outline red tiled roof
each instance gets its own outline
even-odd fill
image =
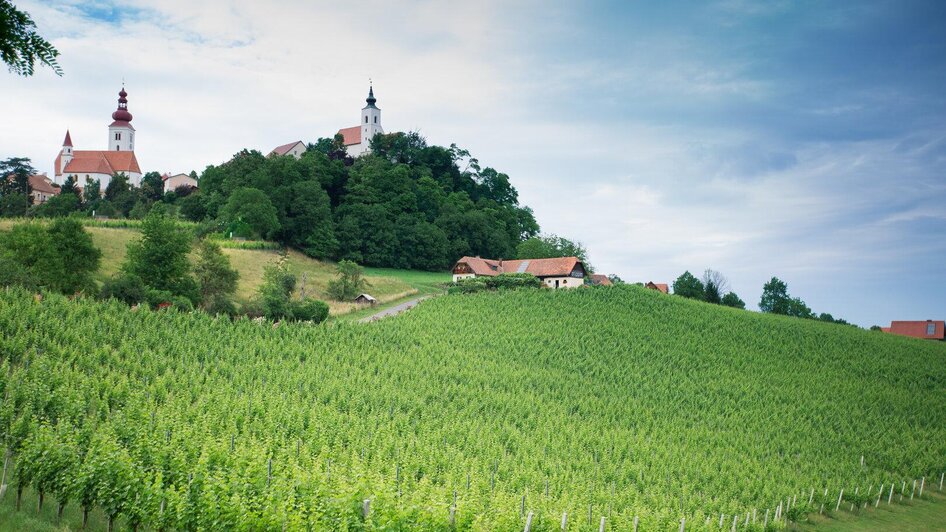
[[[62,154],[58,155],[55,161],[55,175],[67,175],[83,173],[115,174],[119,172],[134,173],[142,173],[133,151],[96,151],[74,150],[72,159],[65,168],[61,168],[61,162]]]
[[[943,331],[946,331],[946,323],[942,320],[937,321],[931,320],[925,321],[892,321],[889,329],[889,333],[918,338],[943,340],[946,335]],[[933,334],[928,334],[930,324],[932,326]]]
[[[668,294],[669,292],[669,288],[668,284],[664,283],[657,283],[649,282],[645,284],[646,289],[647,288],[659,291],[663,293]]]
[[[60,189],[52,186],[52,183],[47,176],[39,175],[31,175],[28,179],[31,189],[35,192],[40,192],[40,193],[56,195],[60,193]]]
[[[63,146],[67,146],[71,147],[73,146],[69,130],[68,129],[64,140]]]
[[[275,155],[285,155],[293,148],[297,145],[302,143],[302,141],[293,141],[295,142],[288,143],[277,147],[272,150],[269,155],[277,154]]]
[[[344,145],[347,146],[352,145],[356,145],[361,143],[361,126],[354,126],[348,128],[340,129],[337,134],[341,134],[344,139]]]
[[[604,286],[608,286],[613,285],[607,275],[601,274],[593,274],[589,277],[594,285]]]
[[[539,277],[546,277],[569,276],[579,264],[584,271],[583,264],[575,257],[571,257],[536,259],[510,260],[500,261],[475,257],[463,257],[456,263],[455,267],[461,263],[467,264],[476,276],[495,276],[505,273],[529,273]]]

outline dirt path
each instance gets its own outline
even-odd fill
[[[416,298],[397,305],[383,310],[370,316],[358,320],[358,323],[367,323],[379,320],[387,317],[396,315],[404,311],[411,309],[422,301],[431,297],[433,297],[429,295]]]

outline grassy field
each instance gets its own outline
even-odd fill
[[[379,301],[380,305],[376,308],[364,308],[353,303],[333,301],[326,294],[327,283],[335,276],[334,263],[318,261],[295,251],[289,250],[289,270],[298,276],[300,290],[304,282],[306,294],[327,301],[333,316],[346,315],[346,319],[355,319],[418,295],[430,294],[442,290],[439,285],[452,279],[449,273],[417,272],[406,270],[366,268],[366,278],[370,285],[367,291]],[[245,303],[251,299],[262,282],[264,267],[275,263],[282,252],[269,249],[243,249],[224,247],[223,252],[230,258],[232,266],[241,274],[235,296],[238,303]],[[128,243],[138,238],[139,233],[137,229],[125,227],[111,227],[100,223],[87,225],[86,229],[91,235],[95,245],[104,253],[97,278],[100,282],[117,273],[125,257]],[[0,219],[0,230],[6,230],[15,223],[21,223],[25,220]],[[114,226],[119,221],[111,221]]]
[[[534,513],[533,530],[556,531],[565,511],[569,530],[596,530],[603,516],[609,530],[629,530],[636,516],[643,530],[677,530],[683,517],[689,530],[718,530],[718,520],[757,511],[759,519],[791,499],[797,524],[780,519],[774,528],[810,528],[820,503],[833,505],[843,488],[844,505],[862,503],[882,485],[906,483],[925,475],[928,498],[946,463],[946,345],[875,333],[844,326],[722,308],[629,286],[565,291],[540,290],[438,297],[400,317],[361,327],[340,322],[330,326],[284,325],[278,328],[171,312],[132,311],[120,305],[49,296],[40,303],[21,291],[0,291],[0,386],[6,399],[0,411],[0,436],[16,450],[17,475],[34,485],[68,486],[74,501],[80,494],[150,528],[180,529],[211,528],[350,530],[448,530],[452,508],[458,530],[522,530],[528,512]],[[856,520],[840,511],[819,526],[885,526],[887,516],[928,529],[942,518],[941,503],[915,502],[864,512]],[[70,327],[38,327],[44,323],[70,323]],[[361,506],[371,500],[368,519]]]

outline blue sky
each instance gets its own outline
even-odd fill
[[[264,150],[295,139],[311,141],[357,121],[369,77],[373,77],[386,131],[418,130],[433,143],[466,146],[482,162],[508,173],[545,230],[584,242],[597,269],[633,281],[670,282],[685,270],[719,269],[749,306],[756,307],[763,282],[776,275],[813,308],[867,326],[897,319],[944,319],[946,308],[946,98],[946,2],[618,2],[614,3],[478,2],[473,5],[375,2],[314,5],[310,2],[257,3],[234,1],[95,2],[63,1],[18,2],[62,51],[63,79],[44,72],[31,79],[0,76],[0,109],[10,121],[0,132],[0,157],[24,155],[48,172],[67,126],[77,148],[101,149],[122,77],[126,80],[138,138],[136,153],[145,170],[179,172],[219,163],[244,146]]]

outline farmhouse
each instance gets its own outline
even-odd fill
[[[607,275],[601,274],[593,274],[589,277],[592,284],[596,286],[610,286],[613,284]]]
[[[56,184],[63,184],[69,176],[76,176],[77,187],[84,187],[87,179],[100,181],[101,190],[105,190],[114,174],[123,173],[127,175],[132,186],[140,186],[142,174],[134,152],[134,140],[135,130],[131,123],[133,117],[127,107],[127,94],[123,87],[119,93],[118,108],[111,114],[113,121],[108,128],[107,150],[74,150],[70,133],[67,129],[61,150],[54,162],[54,174]]]
[[[307,149],[306,145],[301,141],[294,141],[274,148],[267,156],[279,156],[290,155],[298,159],[300,159]]]
[[[163,188],[165,193],[173,191],[180,187],[185,186],[193,188],[198,188],[198,181],[194,178],[187,174],[182,173],[171,176],[166,173],[161,178],[163,182]]]
[[[586,272],[584,265],[577,257],[515,260],[494,260],[468,256],[459,259],[452,269],[454,283],[462,279],[485,276],[497,276],[501,274],[528,273],[540,278],[545,285],[551,288],[576,288],[583,285]]]
[[[892,321],[890,328],[883,328],[882,330],[889,333],[923,339],[939,340],[941,341],[946,340],[946,324],[943,320],[935,321],[930,319],[925,321]]]
[[[48,176],[43,175],[32,175],[28,177],[29,185],[31,190],[30,194],[33,205],[39,205],[47,201],[60,193],[60,188],[56,186]]]
[[[669,286],[665,283],[660,283],[648,282],[643,286],[646,288],[658,291],[667,294],[669,293]]]

